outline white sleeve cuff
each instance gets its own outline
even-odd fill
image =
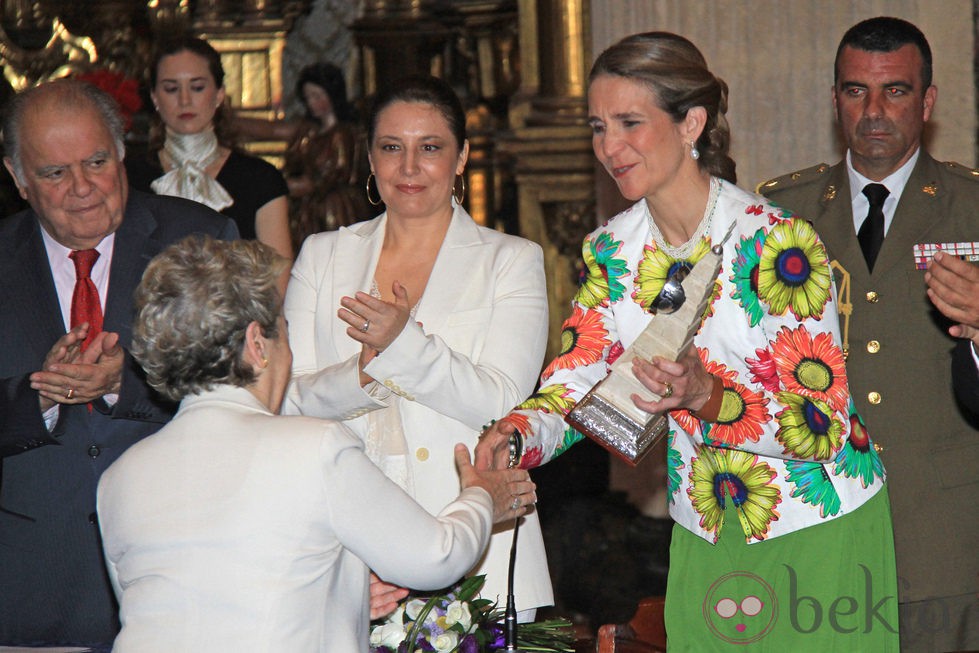
[[[51,432],[58,420],[60,413],[60,404],[56,404],[47,410],[42,415],[46,429]]]

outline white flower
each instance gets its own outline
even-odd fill
[[[445,631],[436,637],[431,643],[435,650],[440,653],[444,653],[454,650],[458,644],[459,634],[453,631]]]
[[[426,600],[416,599],[411,599],[405,606],[405,612],[411,621],[415,621],[426,604]]]
[[[371,631],[370,638],[370,643],[372,647],[385,646],[392,649],[396,649],[406,636],[406,632],[404,628],[400,623],[387,622],[378,626]]]
[[[398,605],[398,606],[394,612],[389,615],[386,619],[387,622],[395,623],[400,624],[405,623],[403,618],[405,610],[405,605],[402,603]]]
[[[471,614],[468,603],[457,600],[449,604],[446,610],[445,619],[448,627],[458,623],[468,633],[472,624]]]

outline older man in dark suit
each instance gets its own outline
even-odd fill
[[[969,337],[967,301],[971,296],[973,321],[979,324],[978,274],[968,264],[946,253],[929,257],[920,253],[955,243],[979,241],[979,175],[957,164],[936,162],[921,146],[921,136],[936,101],[930,47],[918,28],[900,19],[883,17],[860,22],[845,34],[837,51],[833,103],[848,148],[845,160],[832,167],[824,164],[761,184],[760,192],[812,221],[839,271],[844,344],[849,346],[847,367],[853,399],[875,441],[881,444],[891,500],[898,567],[902,650],[919,652],[979,649],[979,601],[977,597],[979,529],[979,437],[975,415],[955,401],[950,367],[955,352],[957,390],[963,398],[975,397],[976,366],[969,343],[957,344],[954,337]]]
[[[174,409],[153,396],[126,350],[131,334],[132,294],[148,261],[167,245],[193,232],[228,239],[238,237],[233,222],[199,204],[127,191],[122,124],[112,99],[90,85],[61,79],[26,91],[11,101],[4,126],[5,164],[30,209],[0,221],[0,550],[0,644],[107,646],[118,629],[116,607],[104,567],[95,512],[95,490],[100,475],[128,446],[159,429]]]

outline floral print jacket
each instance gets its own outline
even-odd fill
[[[676,523],[715,543],[723,526],[725,501],[733,501],[749,544],[788,533],[856,510],[883,486],[884,467],[850,398],[840,341],[835,294],[827,254],[812,225],[723,180],[717,206],[707,233],[685,262],[673,259],[653,243],[644,199],[592,232],[582,244],[587,275],[572,303],[572,313],[563,326],[561,352],[543,372],[540,389],[508,416],[525,438],[523,467],[534,467],[554,458],[583,437],[562,420],[577,400],[607,375],[611,364],[648,324],[651,315],[647,309],[676,265],[694,264],[736,224],[724,247],[721,271],[694,343],[708,371],[723,380],[724,394],[717,422],[705,423],[686,410],[671,411],[667,445],[670,512]]]

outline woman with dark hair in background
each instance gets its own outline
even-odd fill
[[[235,148],[230,110],[225,101],[224,74],[219,53],[206,41],[196,38],[183,38],[166,42],[157,49],[150,70],[150,94],[156,110],[155,123],[151,131],[147,157],[127,156],[126,164],[130,185],[138,190],[182,197],[200,202],[234,219],[242,239],[257,239],[271,246],[283,256],[291,260],[293,252],[288,225],[287,188],[280,172],[262,159],[246,154]]]

